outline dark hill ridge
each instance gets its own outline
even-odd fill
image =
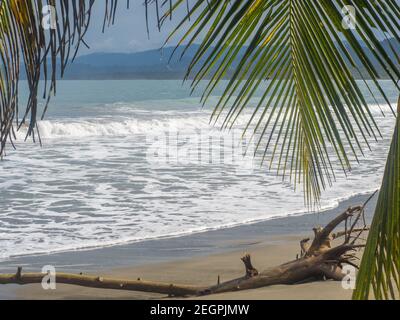
[[[77,57],[73,64],[69,65],[65,74],[65,79],[87,79],[91,80],[114,79],[182,79],[190,62],[198,49],[198,45],[194,45],[187,50],[184,56],[180,59],[181,54],[185,47],[179,47],[176,52],[171,61],[169,61],[175,47],[168,47],[161,50],[152,50],[134,53],[95,53]],[[400,53],[400,48],[397,42],[393,38],[390,41],[386,40],[382,41],[382,45],[389,50],[391,44]],[[368,52],[372,62],[376,64],[376,60],[372,57],[372,53]],[[391,54],[393,61],[398,64],[398,58]],[[244,54],[246,47],[244,47],[239,54],[239,57]],[[228,74],[228,76],[236,66],[234,64]],[[386,77],[383,70],[381,70],[382,77]],[[366,70],[361,70],[362,74],[366,74]],[[346,48],[349,45],[345,43]]]

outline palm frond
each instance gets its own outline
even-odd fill
[[[248,109],[253,113],[243,132],[249,132],[256,143],[256,154],[261,151],[262,161],[275,162],[278,174],[289,175],[294,183],[303,183],[307,203],[317,201],[323,189],[335,179],[333,158],[337,158],[343,171],[351,170],[351,158],[357,159],[372,139],[378,139],[380,132],[353,73],[357,73],[373,96],[375,91],[391,105],[379,81],[381,69],[400,91],[397,81],[400,77],[400,58],[398,50],[400,41],[400,0],[373,1],[362,0],[194,0],[191,6],[188,0],[145,0],[146,13],[149,3],[155,4],[159,28],[181,6],[185,6],[187,14],[176,30],[190,20],[190,25],[179,44],[187,43],[186,49],[199,39],[201,43],[186,76],[193,76],[192,87],[198,86],[202,79],[210,79],[204,91],[203,102],[207,100],[224,78],[232,73],[221,98],[215,108],[211,119],[223,128],[232,128],[241,114]],[[4,154],[7,141],[13,142],[14,130],[29,120],[28,136],[36,137],[39,81],[42,76],[45,80],[44,98],[49,99],[56,90],[56,71],[59,58],[62,74],[67,64],[76,54],[88,28],[94,0],[87,1],[49,0],[0,0],[0,157]],[[396,129],[374,220],[358,279],[358,287],[353,297],[359,299],[368,298],[371,282],[376,298],[394,296],[393,280],[399,292],[399,140],[399,118]],[[20,64],[22,60],[31,93],[21,120],[18,115],[18,84],[20,77]],[[58,19],[55,29],[44,30],[41,25],[43,17],[42,9],[45,4],[56,6]],[[356,9],[355,30],[344,28],[342,8],[349,5]],[[104,26],[113,24],[118,0],[105,0]],[[380,37],[393,38],[388,47],[382,45]],[[266,86],[260,97],[256,95],[262,85]],[[251,107],[253,97],[258,101]],[[371,79],[373,84],[367,83],[366,78]]]
[[[398,117],[394,135],[389,153],[381,189],[369,235],[366,248],[362,259],[360,271],[357,276],[357,284],[353,299],[366,300],[370,298],[372,288],[375,299],[398,299],[400,290],[400,117]],[[400,98],[397,109],[400,115]]]
[[[29,123],[27,135],[40,140],[40,134],[37,129],[37,118],[44,115],[38,115],[39,80],[44,79],[44,87],[43,98],[48,102],[50,98],[56,91],[56,80],[57,68],[59,68],[62,76],[68,63],[73,60],[81,45],[86,45],[84,38],[90,23],[91,12],[95,1],[80,0],[76,1],[62,0],[0,0],[0,157],[4,155],[7,140],[12,143],[15,136],[15,131],[27,122]],[[30,94],[24,111],[19,116],[18,85],[22,72],[25,72]],[[113,23],[118,0],[106,0],[105,7],[104,26]],[[42,23],[46,18],[47,13],[42,11],[46,6],[53,6],[56,11],[57,20],[53,28],[44,28]],[[48,109],[46,104],[43,113]]]
[[[344,171],[351,170],[351,159],[357,160],[372,139],[379,138],[380,132],[352,70],[362,79],[368,77],[372,80],[373,85],[364,80],[371,93],[378,92],[390,106],[390,101],[378,80],[382,74],[377,71],[382,69],[400,91],[396,79],[400,79],[399,52],[392,46],[386,49],[379,40],[379,36],[392,37],[399,45],[399,2],[395,0],[385,2],[364,0],[358,1],[325,0],[321,1],[305,0],[199,0],[194,2],[190,12],[175,31],[180,30],[191,15],[192,20],[187,31],[179,43],[187,43],[185,50],[196,41],[200,41],[200,46],[189,68],[186,78],[192,77],[192,85],[195,89],[204,79],[209,80],[203,95],[203,103],[214,93],[218,85],[223,85],[224,91],[213,112],[212,120],[223,128],[231,129],[246,109],[253,112],[243,134],[249,134],[255,142],[255,154],[261,155],[262,162],[269,161],[271,167],[274,163],[279,175],[289,175],[295,184],[303,183],[307,204],[318,200],[321,193],[335,178],[334,157]],[[356,11],[356,30],[343,28],[344,16],[341,9],[346,5],[352,5]],[[252,108],[250,103],[263,84],[265,89]],[[173,10],[184,4],[185,0],[175,0]],[[229,75],[229,82],[225,85],[221,82]],[[361,69],[365,69],[366,75],[361,73]],[[397,57],[394,62],[390,55]]]

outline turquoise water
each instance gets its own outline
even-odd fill
[[[201,108],[199,91],[190,97],[190,89],[179,81],[135,81],[59,81],[57,97],[53,100],[45,119],[39,125],[43,146],[24,140],[24,128],[17,135],[17,150],[8,149],[8,155],[0,165],[0,259],[6,259],[12,256],[74,250],[118,244],[152,238],[185,234],[306,212],[302,192],[294,192],[291,185],[259,165],[256,159],[242,155],[246,147],[240,139],[243,126],[251,113],[247,111],[238,122],[237,129],[222,132],[209,124],[211,106],[216,103],[218,96],[213,96],[206,108]],[[380,109],[364,88],[371,109],[382,131],[383,139],[370,145],[372,149],[347,178],[339,172],[335,186],[322,194],[321,208],[333,207],[342,199],[379,188],[394,121],[382,100],[378,101],[387,116],[383,116]],[[397,101],[397,91],[388,83],[384,83],[391,101]]]

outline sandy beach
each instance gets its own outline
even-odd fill
[[[38,1],[0,1],[0,302],[48,304],[68,300],[123,300],[135,318],[186,316],[253,316],[251,305],[262,305],[260,311],[269,317],[268,302],[284,311],[295,311],[315,300],[365,301],[400,300],[400,0],[380,1],[216,1],[190,0],[136,1]],[[191,305],[197,308],[165,307],[161,305]],[[104,318],[105,303],[98,308]]]
[[[339,207],[317,214],[312,214],[282,218],[232,228],[217,230],[181,237],[149,241],[83,251],[77,251],[46,255],[18,257],[0,264],[0,271],[10,273],[16,270],[16,266],[22,266],[27,271],[39,271],[42,266],[50,264],[55,266],[58,270],[77,273],[91,274],[122,279],[137,279],[168,282],[182,284],[207,285],[216,284],[219,275],[222,282],[244,275],[244,267],[240,259],[244,253],[250,253],[255,267],[261,271],[268,268],[293,260],[299,252],[299,241],[306,236],[312,236],[312,227],[324,224],[351,205],[362,204],[369,195],[355,196],[340,203]],[[350,299],[352,292],[342,288],[341,283],[332,281],[321,281],[295,285],[280,285],[252,290],[200,297],[197,299],[304,299],[308,300],[333,299]],[[135,292],[95,289],[59,284],[56,290],[45,291],[38,285],[15,286],[17,285],[0,286],[0,299],[7,299],[169,299],[164,295]],[[366,208],[366,220],[371,219],[376,199],[375,197]]]
[[[174,262],[146,265],[139,267],[115,269],[102,274],[106,276],[110,276],[123,279],[135,279],[139,277],[145,280],[170,281],[174,283],[208,285],[215,283],[219,274],[222,281],[243,276],[243,265],[239,258],[246,252],[252,255],[256,267],[267,268],[293,259],[299,251],[298,244],[299,235],[292,236],[276,237],[272,241],[252,244],[243,244],[246,250],[195,258]],[[281,285],[253,290],[206,296],[197,299],[222,299],[226,300],[233,299],[308,299],[312,300],[327,299],[350,299],[351,291],[342,289],[340,282],[326,281],[289,286]],[[167,297],[163,295],[132,292],[95,289],[64,285],[59,285],[55,291],[44,291],[39,284],[16,288],[16,292],[18,299],[166,299]]]

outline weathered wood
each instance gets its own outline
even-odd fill
[[[300,257],[304,257],[305,255],[308,251],[310,247],[311,246],[307,243],[310,241],[310,238],[306,238],[300,241],[300,243],[301,252],[300,253]]]
[[[56,273],[56,284],[65,284],[104,289],[109,289],[135,291],[158,293],[176,296],[196,295],[201,291],[205,288],[194,286],[173,284],[167,283],[138,280],[132,280],[108,278],[104,277],[86,275],[78,274],[80,275],[65,273]],[[24,285],[37,283],[41,283],[45,274],[41,273],[22,273],[22,269],[19,267],[19,273],[13,274],[0,274],[0,284],[15,284]]]
[[[332,239],[337,239],[344,236],[348,236],[354,233],[364,232],[365,231],[369,231],[369,228],[367,227],[363,227],[365,228],[357,228],[350,231],[342,231],[335,233],[332,234]]]
[[[300,242],[301,252],[297,259],[269,269],[259,272],[252,264],[250,255],[246,254],[242,259],[245,266],[245,276],[221,283],[219,275],[216,286],[206,287],[175,284],[137,280],[124,280],[79,274],[57,273],[55,278],[58,283],[105,289],[139,291],[164,294],[171,296],[193,296],[251,289],[280,284],[294,284],[315,279],[330,279],[338,281],[343,279],[342,265],[346,263],[358,267],[353,261],[356,259],[355,251],[363,248],[364,244],[357,243],[362,233],[368,230],[365,225],[361,228],[356,228],[356,223],[364,217],[364,206],[351,207],[334,219],[323,228],[314,228],[314,238],[310,247],[308,243],[310,238],[304,239]],[[41,283],[45,275],[41,273],[23,273],[20,266],[15,274],[0,274],[0,284],[18,284],[22,285],[36,283]],[[343,244],[332,247],[332,240],[344,237]],[[346,230],[334,233],[333,232],[341,223],[345,223]],[[351,217],[355,217],[353,223],[347,223]],[[351,237],[352,233],[357,235]]]
[[[253,277],[258,275],[258,270],[254,268],[252,264],[250,255],[248,254],[245,255],[245,256],[241,258],[245,266],[246,273],[246,277],[249,278]]]

